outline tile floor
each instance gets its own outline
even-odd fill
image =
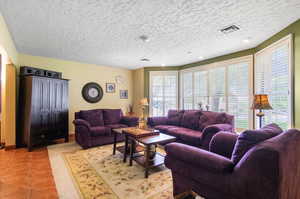
[[[51,168],[46,147],[36,149],[31,152],[27,152],[27,149],[23,148],[12,150],[4,151],[6,150],[0,150],[0,199],[57,199],[58,197],[53,176],[51,170]]]

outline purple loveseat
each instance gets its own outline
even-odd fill
[[[114,143],[113,142],[114,137],[111,131],[115,128],[121,128],[134,126],[138,126],[138,117],[131,117],[123,116],[122,109],[95,109],[93,110],[88,110],[77,112],[75,114],[75,119],[73,122],[75,126],[75,138],[76,142],[84,148],[84,149],[96,146],[102,145]],[[117,140],[118,142],[124,140],[124,136],[118,135]]]
[[[296,199],[300,197],[300,190],[298,187],[300,183],[300,131],[295,129],[291,129],[278,135],[260,142],[248,149],[244,155],[235,163],[231,155],[236,149],[241,136],[237,139],[237,135],[222,132],[215,135],[210,144],[210,148],[211,152],[194,147],[178,143],[173,143],[166,145],[166,149],[167,155],[165,160],[165,164],[172,172],[174,190],[173,191],[174,195],[180,194],[191,190],[208,199]],[[243,147],[252,142],[246,141]],[[256,136],[253,140],[259,140]],[[252,131],[247,136],[251,136]]]
[[[209,144],[211,139],[213,135],[220,131],[225,131],[234,132],[234,116],[224,113],[207,111],[191,110],[169,110],[167,117],[148,117],[148,126],[157,129],[166,134],[168,134],[176,137],[178,142],[206,149],[208,149]]]

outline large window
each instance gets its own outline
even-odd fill
[[[255,55],[255,93],[260,94],[268,94],[270,103],[273,109],[264,111],[265,113],[265,117],[263,117],[263,124],[273,123],[272,122],[276,123],[285,129],[292,127],[293,123],[292,112],[292,91],[291,50],[291,35],[279,41],[272,45],[262,50]],[[255,123],[258,125],[258,122]]]
[[[153,116],[163,116],[167,115],[169,109],[177,109],[178,107],[178,72],[176,71],[151,71],[150,74],[150,115]]]
[[[253,93],[252,84],[252,70],[253,66],[252,61],[252,56],[248,56],[241,58],[232,60],[189,69],[182,71],[182,79],[181,83],[182,87],[182,103],[181,105],[183,109],[199,109],[200,103],[205,110],[207,106],[211,111],[226,112],[235,116],[235,124],[236,128],[252,128],[252,121],[253,113],[250,109],[250,97]]]

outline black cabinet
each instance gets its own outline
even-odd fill
[[[65,138],[66,143],[68,140],[68,80],[34,76],[21,76],[20,79],[20,104],[19,102],[21,128],[19,138],[18,138],[21,145],[27,145],[29,152],[35,145],[39,145],[60,138]]]

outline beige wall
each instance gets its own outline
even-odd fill
[[[6,24],[1,14],[0,12],[0,47],[2,47],[7,55],[16,66],[18,63],[18,53],[16,49],[15,45],[11,36],[9,32]]]
[[[71,132],[74,132],[74,127],[72,123],[74,119],[74,112],[81,110],[100,108],[122,108],[124,112],[127,112],[129,104],[133,104],[133,88],[132,75],[133,71],[125,69],[86,64],[75,62],[56,59],[43,57],[33,56],[23,54],[19,54],[19,66],[29,66],[57,71],[62,72],[65,79],[70,79],[69,86],[69,128]],[[82,98],[81,93],[82,87],[89,82],[96,82],[100,84],[104,92],[104,96],[100,102],[93,104],[87,102]],[[116,93],[105,93],[105,83],[116,83]],[[120,89],[128,90],[129,95],[129,99],[120,99],[119,94]],[[123,84],[117,84],[115,81],[115,77],[119,75],[123,76],[125,80]]]
[[[6,24],[0,12],[0,52],[2,60],[1,59],[2,64],[1,75],[1,106],[2,113],[1,114],[1,131],[0,135],[1,142],[5,142],[6,146],[11,146],[15,145],[15,137],[16,121],[15,117],[16,107],[15,84],[16,82],[15,77],[16,79],[15,66],[13,65],[6,65],[12,63],[16,65],[18,64],[18,53],[15,46],[12,38],[9,32]]]
[[[144,98],[144,68],[142,68],[140,69],[134,70],[133,73],[134,90],[133,105],[133,111],[137,116],[141,116],[142,113],[141,108],[139,105],[140,100],[143,98]]]

